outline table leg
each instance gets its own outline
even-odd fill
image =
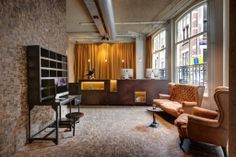
[[[59,139],[58,135],[59,125],[58,110],[58,107],[56,110],[56,142],[54,143],[58,144]]]
[[[150,127],[157,128],[159,125],[160,124],[156,122],[155,117],[155,112],[153,112],[153,122],[148,126]]]
[[[59,105],[59,121],[61,121],[61,105]]]

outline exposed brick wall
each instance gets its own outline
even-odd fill
[[[66,4],[66,0],[0,0],[0,76],[0,150],[0,156],[6,157],[12,154],[27,142],[28,122],[27,86],[27,71],[26,66],[27,66],[25,46],[30,45],[40,45],[48,49],[61,53],[65,53],[66,44],[65,41],[66,35],[65,30]],[[47,122],[47,119],[53,116],[53,112],[45,108],[41,109],[35,108],[33,112],[36,113],[32,120],[39,121],[33,130],[39,129],[42,125]]]

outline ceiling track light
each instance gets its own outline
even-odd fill
[[[99,19],[99,16],[94,15],[93,18],[93,19],[97,19],[95,20]]]
[[[107,40],[108,42],[109,38],[106,36],[104,36],[100,39],[104,41]]]

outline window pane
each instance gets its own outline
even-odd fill
[[[184,29],[183,27],[183,38],[186,39],[190,37],[190,14],[187,14],[184,18],[183,25]]]
[[[191,65],[198,64],[202,64],[207,62],[207,35],[205,34],[203,35],[201,35],[190,40],[190,63]]]
[[[184,40],[190,37],[190,15],[189,13],[181,19],[177,24],[177,42],[182,41],[180,40]]]
[[[189,65],[190,64],[189,61],[189,41],[185,41],[187,42],[183,42],[177,45],[177,53],[176,58],[177,62],[177,66]]]
[[[156,49],[157,47],[156,51],[160,49],[160,38],[158,33],[157,40],[157,46]]]
[[[159,60],[158,53],[154,53],[153,56],[152,63],[153,61],[152,66],[153,69],[157,69],[158,68],[158,64]]]
[[[153,69],[157,69],[159,73],[159,79],[167,79],[166,61],[166,49],[165,51],[166,45],[166,31],[163,31],[159,33],[154,38],[154,51],[152,61],[152,67]]]
[[[166,51],[165,49],[163,50],[153,54],[153,64],[152,68],[155,69],[157,69],[159,72],[159,79],[167,79],[167,75],[166,62]]]
[[[204,31],[204,6],[200,6],[202,7],[199,7],[195,9],[191,12],[192,18],[191,24],[192,24],[191,34],[194,35],[195,35]]]
[[[207,31],[207,5],[205,4],[192,10],[186,15],[178,21],[176,26],[177,34],[177,42],[181,42],[176,45],[176,78],[177,82],[182,83],[187,83],[192,84],[201,85],[205,86],[205,93],[208,93],[207,82],[207,33],[200,35],[197,34]],[[189,24],[190,16],[191,14],[191,24]],[[189,38],[192,36],[197,36],[193,38]],[[185,40],[184,42],[181,40]],[[189,30],[191,33],[190,35]]]
[[[153,52],[155,52],[157,48],[156,44],[157,45],[156,37],[154,37],[153,42]]]
[[[154,39],[154,52],[165,48],[166,46],[166,38],[165,40],[166,36],[166,31],[163,31],[159,33]]]
[[[177,24],[177,42],[181,41],[182,39],[183,41],[183,30],[182,32],[183,29],[182,24],[182,20],[180,20]]]
[[[162,39],[161,49],[164,49],[166,46],[166,31],[164,31],[160,34],[162,34],[162,38],[161,41]]]
[[[206,33],[207,29],[207,5],[203,5],[203,16],[204,14],[203,18],[204,16],[203,22],[204,26],[204,30]]]
[[[166,55],[165,50],[163,50],[159,52],[159,59],[160,57],[159,62],[159,67],[157,68],[162,69],[164,69],[166,66]]]

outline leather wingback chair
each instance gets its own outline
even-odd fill
[[[175,121],[175,125],[178,127],[179,135],[181,141],[180,146],[182,146],[183,141],[186,137],[193,140],[200,141],[216,145],[221,146],[224,152],[224,153],[226,157],[226,149],[228,138],[228,115],[229,109],[228,111],[229,103],[229,91],[228,87],[218,86],[215,90],[214,98],[218,108],[217,112],[198,107],[194,107],[193,110],[193,115],[187,114],[181,114]]]

